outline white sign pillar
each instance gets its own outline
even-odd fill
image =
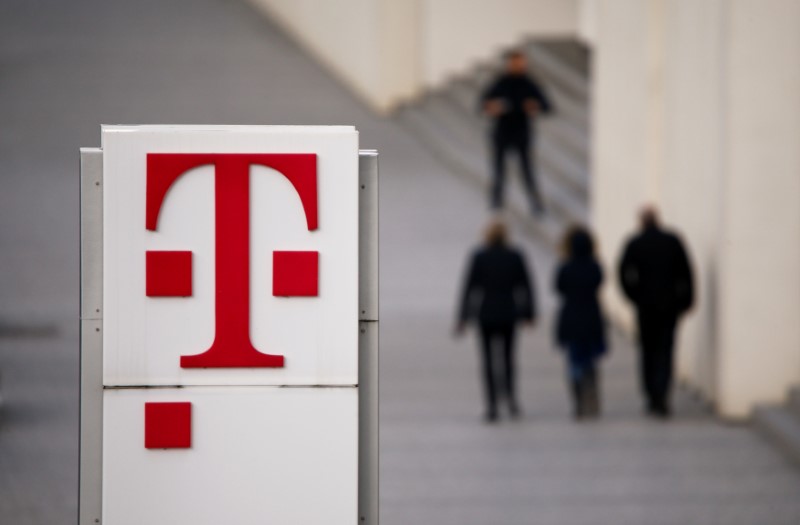
[[[358,151],[358,134],[353,127],[188,126],[105,126],[102,132],[102,149],[81,151],[81,433],[80,524],[241,523],[377,523],[377,296],[377,153]]]

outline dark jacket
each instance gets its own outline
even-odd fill
[[[557,340],[561,345],[568,346],[572,344],[601,348],[606,347],[605,329],[598,298],[598,292],[603,280],[602,269],[592,255],[590,246],[579,237],[572,240],[570,258],[559,267],[556,276],[556,289],[562,300],[562,303],[557,322]]]
[[[495,138],[513,140],[511,139],[527,138],[529,134],[529,114],[525,111],[524,102],[530,98],[536,101],[542,113],[546,114],[552,112],[552,105],[543,90],[536,82],[526,75],[503,74],[489,86],[481,98],[481,108],[488,100],[497,99],[502,101],[506,110],[496,118],[493,130]]]
[[[676,315],[689,309],[693,305],[694,296],[692,272],[688,258],[682,243],[676,235],[653,226],[647,228],[628,242],[619,267],[619,276],[622,287],[626,295],[638,308],[667,315]]]
[[[504,245],[494,245],[477,250],[473,255],[469,264],[466,281],[463,288],[459,319],[462,323],[477,317],[480,323],[486,325],[510,325],[521,319],[532,320],[536,315],[534,292],[524,258],[520,252]]]

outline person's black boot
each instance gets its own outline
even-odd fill
[[[599,417],[600,413],[600,396],[597,373],[597,370],[593,370],[585,376],[585,409],[587,415],[594,418]]]
[[[664,400],[659,400],[654,406],[653,415],[658,418],[664,420],[668,419],[672,416],[671,410],[668,403]]]
[[[571,388],[573,400],[573,417],[577,420],[582,419],[585,415],[583,400],[583,388],[582,381],[578,380],[572,380],[571,384]]]

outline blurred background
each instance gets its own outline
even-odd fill
[[[571,524],[800,524],[800,232],[800,0],[348,0],[74,0],[2,0],[0,10],[0,523],[16,524],[77,523],[78,379],[78,148],[98,146],[100,124],[354,124],[360,132],[361,148],[378,148],[381,156],[381,520],[386,524],[414,523]],[[484,196],[490,180],[486,120],[478,111],[480,95],[501,68],[505,50],[523,49],[533,75],[547,91],[557,111],[538,123],[537,151],[540,187],[549,212],[542,218],[530,218],[515,171],[506,194],[512,238],[531,264],[542,316],[519,340],[521,421],[493,426],[482,425],[476,341],[451,338],[465,260],[491,215]],[[679,328],[675,419],[665,423],[642,418],[637,384],[633,313],[616,282],[616,267],[624,243],[636,229],[636,213],[645,202],[658,206],[664,223],[683,235],[695,273],[697,302]],[[593,229],[606,275],[602,301],[613,322],[612,353],[603,365],[604,418],[586,425],[571,421],[562,362],[553,345],[553,274],[562,232],[575,222]]]

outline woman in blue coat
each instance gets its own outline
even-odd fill
[[[557,323],[557,339],[567,358],[569,380],[574,402],[574,414],[577,419],[599,416],[600,408],[598,360],[606,351],[605,327],[597,293],[603,281],[603,272],[594,255],[594,243],[589,232],[585,228],[575,227],[568,232],[564,241],[565,258],[556,273],[556,289],[562,301]]]

